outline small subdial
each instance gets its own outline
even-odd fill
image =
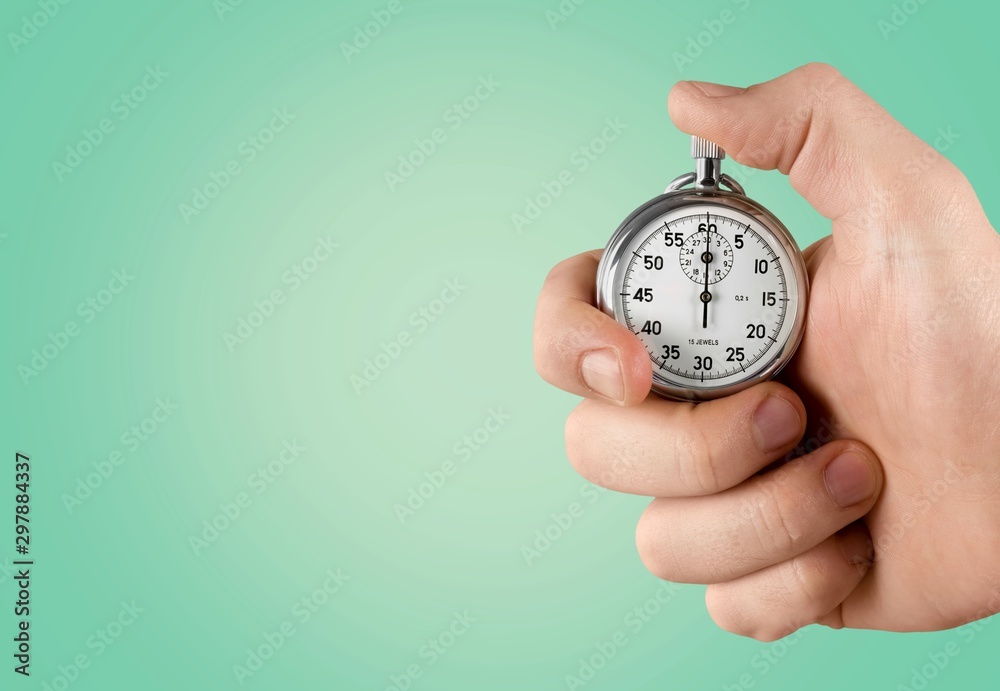
[[[708,271],[708,284],[713,284],[719,282],[727,276],[733,265],[733,251],[727,239],[717,232],[699,231],[691,235],[686,239],[679,252],[679,259],[681,267],[686,275],[694,282],[700,284],[705,284],[705,272]]]

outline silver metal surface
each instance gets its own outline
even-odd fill
[[[665,193],[678,190],[691,184],[695,181],[696,175],[693,171],[679,176],[669,183],[665,191]]]
[[[745,191],[741,184],[739,183],[727,174],[722,174],[720,183],[727,186],[733,191],[745,196]]]
[[[665,193],[679,190],[695,182],[697,175],[693,171],[679,176],[669,183],[665,190]],[[727,174],[722,174],[720,184],[741,195],[745,195],[744,189],[740,183]]]
[[[679,400],[696,401],[708,400],[730,395],[773,377],[787,364],[796,351],[803,335],[809,288],[805,262],[793,237],[784,225],[762,205],[747,197],[741,185],[720,170],[720,162],[726,154],[713,143],[692,137],[692,154],[705,154],[697,157],[698,171],[680,176],[670,183],[665,193],[649,201],[630,214],[612,236],[599,263],[597,279],[597,307],[621,323],[625,323],[624,316],[620,313],[615,296],[622,292],[623,269],[628,263],[626,249],[636,236],[645,231],[652,220],[670,212],[690,206],[701,205],[717,206],[723,215],[730,209],[750,215],[782,247],[790,260],[796,283],[788,289],[796,291],[796,308],[790,331],[783,343],[776,343],[776,348],[766,366],[756,374],[735,384],[717,387],[691,388],[665,377],[654,368],[652,390],[662,396]],[[685,190],[681,188],[693,183],[696,188]],[[729,187],[732,191],[721,189],[720,184]]]
[[[713,142],[693,135],[691,141],[691,155],[695,162],[695,170],[694,185],[697,190],[712,190],[719,189],[720,183],[724,180],[721,171],[721,162],[726,156],[725,151]]]
[[[695,188],[702,190],[714,190],[719,188],[719,184],[722,176],[721,169],[721,159],[717,158],[696,158],[695,183]]]
[[[701,137],[691,136],[691,157],[695,159],[703,158],[718,159],[725,159],[725,151],[715,143]]]

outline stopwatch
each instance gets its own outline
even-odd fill
[[[726,396],[773,377],[788,363],[802,339],[808,295],[808,277],[801,252],[787,228],[762,205],[748,197],[741,185],[720,170],[726,152],[712,142],[693,136],[690,150],[696,169],[673,180],[663,194],[643,204],[625,219],[610,239],[597,269],[597,306],[625,326],[643,342],[653,364],[652,390],[664,397],[697,402]]]

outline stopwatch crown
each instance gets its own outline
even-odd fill
[[[692,135],[691,142],[691,156],[695,159],[725,159],[725,151],[716,144],[706,139]]]

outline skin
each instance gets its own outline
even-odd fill
[[[775,640],[809,624],[900,631],[948,629],[1000,611],[1000,248],[1000,237],[991,226],[970,184],[957,168],[906,129],[831,66],[810,63],[772,81],[744,89],[690,81],[676,84],[669,96],[669,116],[680,130],[717,142],[733,160],[758,169],[779,169],[816,211],[832,221],[832,234],[805,250],[811,286],[807,323],[801,347],[781,377],[724,399],[696,405],[669,401],[650,394],[651,364],[638,338],[593,306],[598,250],[559,263],[546,279],[537,307],[534,344],[536,368],[549,383],[585,398],[566,422],[568,459],[586,479],[611,489],[655,497],[637,525],[636,539],[640,557],[652,573],[664,579],[705,584],[708,612],[722,629],[763,640]]]

